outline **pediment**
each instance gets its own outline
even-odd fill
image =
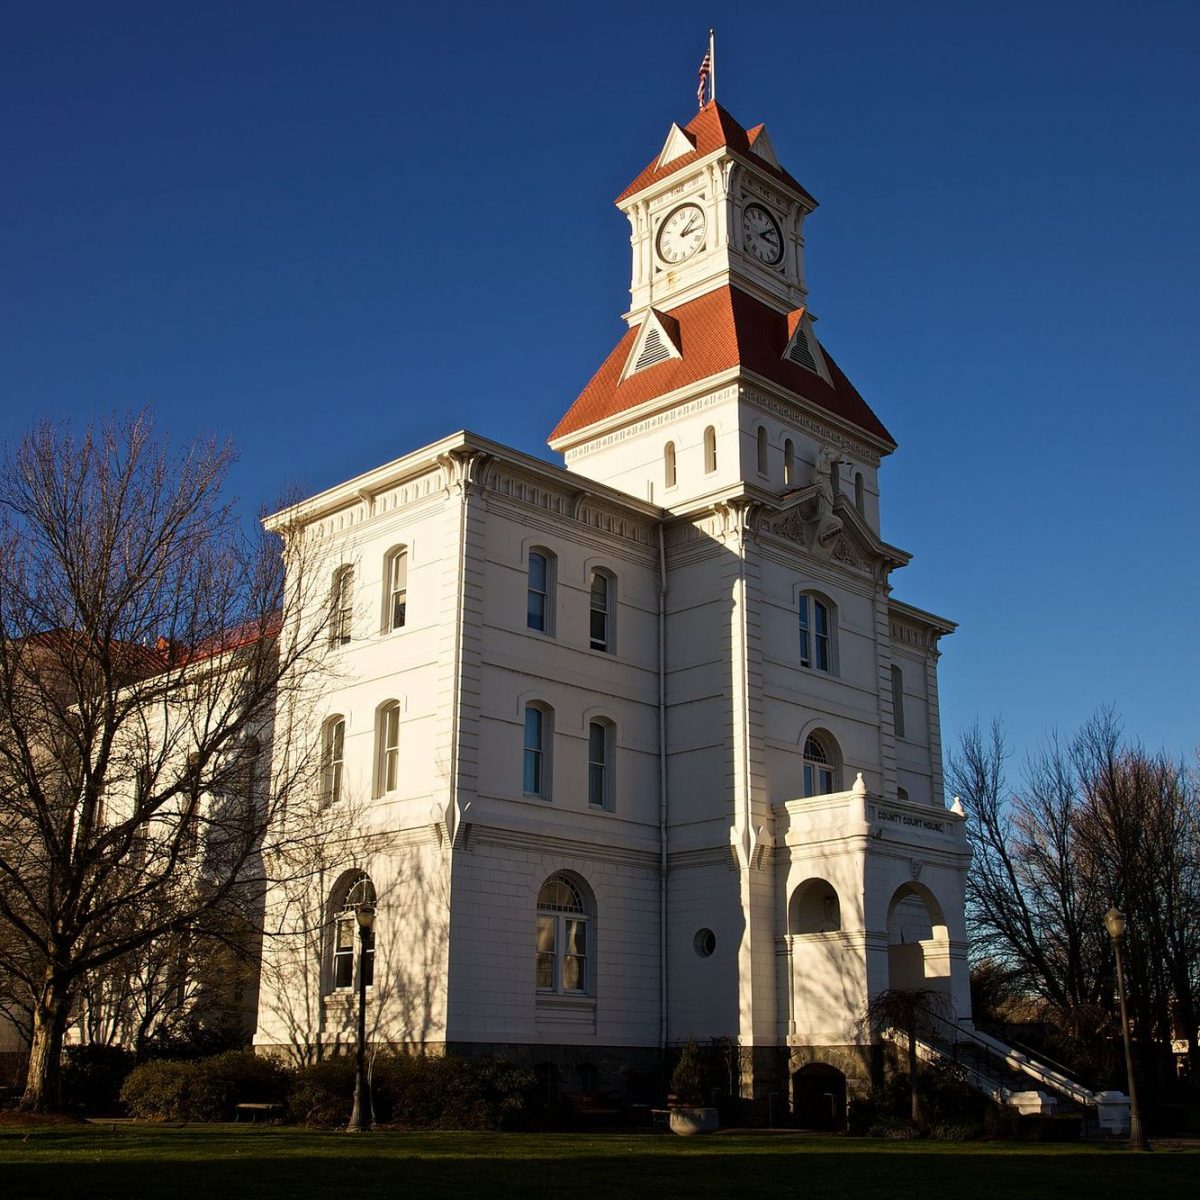
[[[909,554],[880,540],[844,495],[837,498],[832,512],[822,503],[819,488],[811,486],[794,494],[789,503],[779,511],[762,516],[758,523],[758,530],[792,542],[817,557],[837,562],[856,570],[875,576],[881,569],[901,566],[909,561]]]
[[[679,323],[675,318],[656,309],[648,308],[623,367],[621,377],[622,381],[632,375],[666,361],[682,358]]]
[[[758,157],[776,169],[780,169],[780,162],[765,125],[759,125],[747,132],[750,151]]]
[[[662,150],[655,164],[655,170],[660,169],[671,162],[695,150],[696,146],[693,137],[683,130],[677,123],[672,123]]]

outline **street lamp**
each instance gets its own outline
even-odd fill
[[[1122,944],[1127,924],[1125,916],[1114,906],[1105,914],[1104,921],[1115,951],[1120,1013],[1124,1044],[1130,1106],[1130,1150],[1147,1151],[1151,1148],[1142,1127],[1134,1075],[1128,1017],[1122,951]]]
[[[366,1020],[367,956],[369,941],[372,935],[376,912],[374,904],[367,900],[355,904],[354,909],[359,932],[358,995],[355,1095],[351,1117],[347,1128],[347,1132],[366,1132],[372,1128],[372,1104],[369,1079],[365,1064],[366,1046]]]

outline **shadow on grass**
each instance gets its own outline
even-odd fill
[[[24,1142],[12,1137],[0,1138],[0,1191],[16,1200],[131,1200],[191,1196],[265,1200],[343,1198],[348,1194],[418,1197],[570,1197],[574,1200],[629,1195],[724,1197],[766,1187],[785,1195],[807,1193],[871,1198],[910,1193],[932,1200],[1006,1196],[1075,1197],[1088,1194],[1194,1197],[1198,1156],[1193,1153],[1140,1156],[1088,1148],[985,1147],[816,1141],[736,1135],[689,1141],[667,1137],[377,1134],[359,1138],[280,1131],[118,1130],[84,1137],[69,1131],[40,1132]]]

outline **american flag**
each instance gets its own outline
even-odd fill
[[[711,50],[706,52],[699,69],[697,94],[698,108],[703,108],[705,102],[704,97],[711,69]]]

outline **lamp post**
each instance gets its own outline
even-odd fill
[[[364,900],[354,906],[359,934],[358,993],[355,1096],[347,1132],[366,1132],[372,1128],[372,1105],[369,1080],[365,1062],[366,1050],[366,992],[367,984],[366,971],[368,942],[372,934],[376,911],[374,904]]]
[[[1130,1150],[1148,1151],[1150,1147],[1142,1126],[1134,1075],[1128,1017],[1122,950],[1122,944],[1127,924],[1125,916],[1114,906],[1105,914],[1104,921],[1115,951],[1120,1013],[1124,1045],[1130,1106]]]

